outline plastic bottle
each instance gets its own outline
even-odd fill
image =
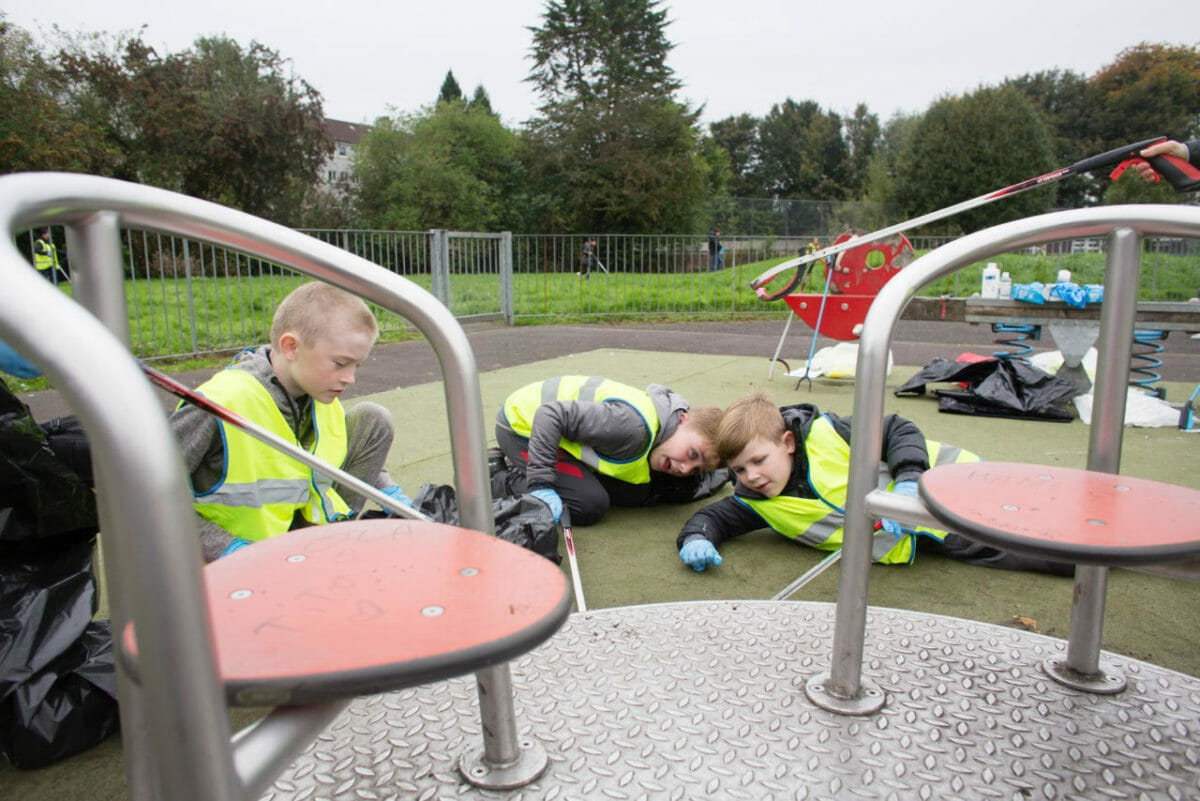
[[[1012,281],[1009,272],[1003,271],[1000,276],[998,285],[999,293],[999,297],[1003,299],[1010,299],[1011,297]]]
[[[999,298],[999,287],[1000,271],[997,263],[988,263],[983,271],[981,293],[982,298]]]

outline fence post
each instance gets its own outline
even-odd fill
[[[503,231],[498,241],[501,301],[501,311],[507,326],[512,326],[514,322],[514,277],[512,247],[512,231]]]
[[[449,260],[447,231],[443,229],[430,229],[429,234],[430,240],[431,282],[431,293],[448,308],[450,307],[449,300]]]

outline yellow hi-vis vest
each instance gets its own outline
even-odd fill
[[[222,478],[209,490],[195,494],[194,501],[198,514],[244,540],[257,541],[288,532],[297,510],[311,523],[326,523],[349,515],[349,507],[333,488],[331,479],[230,425],[219,421],[226,456]],[[198,392],[280,437],[301,447],[266,387],[250,372],[227,368],[199,387]],[[348,446],[344,409],[337,399],[328,404],[309,399],[313,405],[314,439],[310,452],[335,468],[344,462]]]
[[[39,238],[36,241],[34,248],[34,261],[35,267],[40,273],[59,267],[56,250],[56,246],[52,243],[45,242]]]
[[[621,401],[637,411],[646,427],[646,447],[635,457],[622,461],[615,461],[600,454],[589,446],[563,439],[559,443],[559,447],[574,456],[590,468],[604,475],[629,484],[644,484],[650,482],[650,467],[647,458],[660,424],[654,404],[649,394],[642,390],[597,376],[567,375],[529,384],[513,392],[505,401],[504,414],[509,427],[520,436],[527,438],[531,435],[534,415],[542,404],[555,401]]]
[[[808,461],[808,481],[819,497],[815,499],[782,495],[767,499],[736,498],[760,515],[769,527],[781,534],[821,550],[835,550],[842,546],[850,446],[836,431],[826,417],[822,416],[812,424],[805,439],[805,451]],[[945,531],[915,526],[916,534],[906,534],[898,538],[881,529],[875,532],[872,544],[872,561],[885,564],[911,563],[915,555],[916,535],[928,536],[941,541],[946,535]],[[980,456],[965,450],[926,439],[930,465],[980,461]],[[894,487],[886,464],[880,463],[879,487],[890,490]]]

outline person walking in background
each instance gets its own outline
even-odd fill
[[[62,267],[59,261],[56,248],[52,241],[50,228],[46,227],[39,230],[38,234],[33,243],[34,257],[34,264],[39,273],[48,280],[56,284],[60,282],[69,283],[69,276]]]
[[[590,278],[590,273],[593,267],[597,265],[597,258],[596,254],[597,244],[597,239],[593,236],[588,238],[585,242],[583,247],[581,263],[581,270],[577,275],[586,278]]]
[[[711,229],[708,239],[708,248],[710,256],[710,271],[716,271],[724,267],[723,252],[723,247],[720,242],[720,237],[721,231],[718,229]]]

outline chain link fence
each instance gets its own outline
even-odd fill
[[[751,280],[771,267],[804,252],[813,237],[769,234],[720,236],[718,253],[712,253],[707,235],[524,235],[440,231],[309,230],[305,233],[360,256],[427,289],[461,320],[501,320],[508,323],[698,316],[727,317],[783,313],[784,304],[761,302],[749,288]],[[142,359],[193,357],[229,351],[266,342],[275,306],[302,278],[268,261],[178,237],[127,229],[122,232],[132,349]],[[1105,239],[1071,239],[998,256],[994,259],[1015,283],[1050,282],[1065,268],[1078,284],[1103,282]],[[1186,300],[1200,293],[1200,241],[1162,238],[1145,241],[1141,293],[1144,300]],[[963,297],[979,291],[982,263],[927,289],[927,294]],[[385,310],[376,309],[382,333],[406,332],[406,322]],[[950,237],[910,237],[918,256],[948,242]],[[71,268],[62,229],[52,231],[64,267]],[[808,277],[807,291],[822,292],[824,275],[818,270]],[[32,255],[32,232],[18,236],[18,245]],[[830,245],[835,233],[817,236],[820,246]],[[585,259],[585,243],[594,238],[593,257]]]

